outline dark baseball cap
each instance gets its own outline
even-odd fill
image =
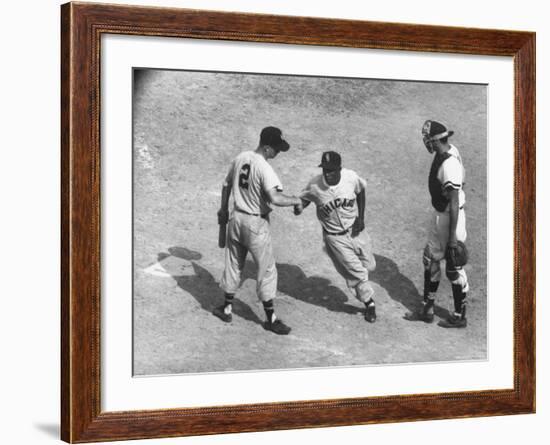
[[[323,153],[321,162],[318,166],[325,169],[334,170],[341,168],[341,155],[334,151],[327,151]]]
[[[260,145],[267,145],[279,152],[285,152],[289,150],[290,146],[282,137],[282,132],[278,127],[269,126],[262,129],[260,136]]]
[[[438,140],[443,138],[452,136],[454,133],[454,131],[448,129],[442,124],[436,121],[431,120],[427,120],[424,124],[422,129],[422,133],[424,137],[431,141]]]

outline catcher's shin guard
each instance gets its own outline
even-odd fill
[[[440,281],[431,281],[432,275],[431,270],[424,270],[424,290],[423,294],[424,302],[426,302],[430,299],[434,298],[438,288]]]
[[[439,286],[440,281],[432,281],[432,271],[431,267],[424,271],[424,282],[423,305],[422,310],[419,316],[421,320],[427,323],[432,323],[434,319],[435,295]]]
[[[461,266],[454,266],[449,262],[447,260],[445,271],[447,277],[451,283],[453,288],[453,297],[456,291],[458,296],[459,288],[461,293],[466,293],[469,291],[469,287],[468,278],[465,269]],[[455,291],[455,286],[457,287]]]
[[[444,321],[439,325],[445,328],[464,328],[467,326],[466,311],[466,294],[463,290],[462,285],[453,285],[452,288],[453,292],[454,306],[454,312]]]
[[[463,286],[459,284],[453,284],[452,287],[455,314],[460,316],[461,318],[465,319],[466,309],[466,300],[467,294],[463,290]]]

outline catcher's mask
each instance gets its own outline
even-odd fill
[[[422,131],[423,141],[429,153],[432,154],[435,150],[434,145],[434,141],[448,137],[452,136],[455,131],[449,130],[442,124],[436,121],[428,120],[423,124]]]

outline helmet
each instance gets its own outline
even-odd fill
[[[434,149],[433,145],[433,141],[449,137],[453,135],[455,131],[449,130],[442,124],[436,121],[430,120],[426,120],[422,128],[423,142],[429,152],[433,153]]]

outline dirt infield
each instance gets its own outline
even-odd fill
[[[145,70],[137,70],[134,79],[134,375],[141,375],[425,362],[460,360],[487,359],[486,238],[487,227],[486,86],[411,82]],[[276,312],[293,330],[289,336],[277,336],[263,329],[264,311],[255,294],[254,264],[248,261],[242,287],[235,299],[233,323],[226,325],[210,313],[224,299],[218,284],[224,265],[223,251],[218,248],[216,212],[219,207],[221,186],[231,160],[241,151],[256,148],[261,128],[267,125],[279,126],[292,147],[271,162],[288,193],[295,194],[317,173],[322,151],[335,150],[342,154],[344,167],[352,168],[367,180],[366,225],[373,241],[377,268],[371,275],[376,294],[378,320],[374,325],[364,322],[362,305],[353,297],[323,251],[320,227],[312,207],[296,218],[290,209],[275,208],[271,221],[279,277]],[[468,243],[471,256],[467,269],[470,283],[467,329],[446,330],[436,323],[452,306],[450,284],[444,279],[440,285],[435,324],[407,321],[403,315],[420,307],[423,277],[422,256],[432,210],[426,183],[431,160],[422,143],[420,130],[425,119],[445,121],[455,132],[451,142],[459,148],[466,168],[466,204]]]

